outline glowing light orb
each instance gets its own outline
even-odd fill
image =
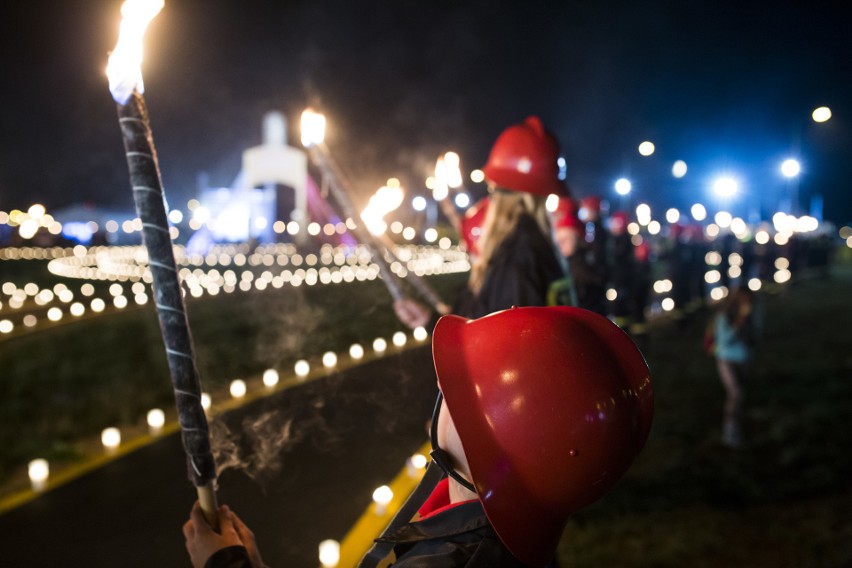
[[[265,370],[262,377],[262,382],[266,387],[271,388],[277,385],[279,381],[279,374],[277,370],[269,368]]]
[[[247,392],[247,386],[244,380],[239,379],[235,379],[230,383],[229,390],[230,393],[233,398],[241,398],[245,396]]]
[[[149,431],[153,434],[157,434],[161,430],[165,423],[165,416],[164,411],[158,408],[154,408],[149,411],[146,416],[146,421],[149,427]]]
[[[706,209],[701,203],[693,204],[690,210],[691,215],[695,221],[702,221],[706,219],[707,213]]]
[[[336,366],[338,360],[337,355],[333,352],[330,351],[323,354],[322,359],[323,366],[327,368],[332,368]]]
[[[374,490],[372,496],[375,506],[375,510],[376,514],[381,515],[385,513],[387,505],[393,500],[393,491],[386,485],[382,485]]]
[[[780,167],[780,171],[784,177],[791,178],[798,176],[801,170],[801,165],[797,160],[793,159],[787,159],[782,162]]]
[[[305,360],[300,360],[295,363],[294,368],[296,375],[300,378],[306,378],[310,371],[310,364]]]
[[[406,344],[407,340],[407,336],[404,332],[398,331],[393,334],[392,339],[392,343],[397,347],[402,347]]]
[[[49,464],[47,460],[39,458],[30,461],[28,464],[28,474],[33,490],[40,491],[46,488],[49,475]]]
[[[723,176],[714,181],[713,186],[713,190],[719,197],[728,198],[735,196],[739,189],[739,184],[734,178],[727,176]]]
[[[101,441],[104,448],[108,451],[113,451],[121,444],[121,434],[119,429],[114,427],[108,427],[101,432]]]
[[[323,568],[333,568],[337,567],[340,559],[340,544],[338,541],[331,539],[320,541],[319,548],[319,559],[320,563]]]
[[[832,117],[832,113],[829,107],[823,106],[817,108],[813,110],[812,114],[812,118],[815,122],[822,123],[828,121]]]
[[[364,351],[363,347],[359,344],[354,344],[350,346],[349,351],[350,357],[355,360],[361,359],[364,355]]]
[[[652,142],[648,141],[644,141],[638,145],[638,152],[643,156],[648,156],[652,155],[655,151],[655,146]]]
[[[631,192],[632,188],[632,184],[627,178],[621,178],[616,181],[614,186],[615,190],[619,195],[626,196]]]
[[[424,327],[421,326],[416,328],[413,332],[413,336],[415,340],[419,341],[423,341],[428,338],[428,333]]]

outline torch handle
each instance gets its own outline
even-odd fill
[[[212,482],[207,484],[197,487],[197,493],[200,506],[208,523],[215,531],[219,532],[218,513],[218,506],[216,493]]]
[[[422,278],[412,271],[408,270],[408,275],[410,282],[421,295],[438,313],[443,315],[448,313],[448,307],[441,299],[435,290]],[[389,254],[399,259],[394,252],[394,243],[385,235],[378,238]]]
[[[196,487],[211,485],[216,479],[215,463],[212,454],[207,420],[201,402],[201,389],[194,356],[194,351],[170,234],[160,173],[149,120],[144,100],[137,90],[126,104],[118,104],[119,123],[121,127],[137,214],[142,223],[144,244],[147,251],[157,312],[167,357],[184,448],[187,455],[188,476]]]
[[[325,149],[318,146],[311,146],[308,153],[315,165],[321,169],[326,176],[330,190],[343,211],[344,216],[354,219],[356,226],[354,232],[359,242],[368,247],[374,262],[379,265],[380,271],[383,277],[383,281],[394,301],[403,299],[404,295],[401,288],[401,280],[392,270],[384,255],[384,248],[377,239],[357,222],[357,215],[346,190],[342,187],[345,178],[342,173],[333,162]]]

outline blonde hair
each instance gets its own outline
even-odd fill
[[[543,234],[552,242],[552,236],[551,227],[548,213],[545,206],[546,198],[525,192],[505,190],[498,188],[493,188],[479,241],[480,253],[472,266],[468,284],[469,289],[475,294],[479,293],[485,280],[485,276],[493,255],[503,241],[516,227],[519,217],[524,213],[528,214],[533,217]]]

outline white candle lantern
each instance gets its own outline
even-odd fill
[[[332,352],[326,352],[322,358],[323,365],[327,368],[334,368],[337,364],[337,355]]]
[[[355,360],[361,359],[364,355],[364,351],[363,347],[359,344],[354,344],[350,346],[349,351],[350,357]]]
[[[383,485],[374,490],[372,497],[374,502],[374,510],[376,515],[383,516],[387,511],[387,506],[393,498],[393,491],[387,485]]]
[[[310,372],[310,364],[305,360],[300,360],[295,363],[294,370],[298,378],[303,379],[307,377]]]
[[[319,560],[323,568],[337,568],[340,558],[340,544],[338,541],[331,539],[323,540],[319,545]]]
[[[29,462],[28,467],[28,473],[32,488],[35,491],[41,491],[46,488],[49,475],[49,465],[47,460],[39,458]]]
[[[114,427],[108,427],[102,431],[101,436],[102,445],[109,454],[117,450],[121,442],[121,434],[119,429]]]
[[[156,408],[149,411],[146,417],[149,428],[149,433],[152,435],[159,435],[165,423],[165,415],[163,410]]]
[[[266,369],[263,374],[263,382],[266,387],[270,388],[274,387],[278,384],[279,380],[279,373],[274,369]]]
[[[230,393],[233,398],[241,398],[245,396],[247,392],[247,385],[243,380],[239,379],[234,379],[230,384]]]

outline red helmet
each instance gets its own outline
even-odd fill
[[[637,261],[641,263],[647,263],[650,259],[650,246],[644,239],[641,243],[634,247],[634,256]]]
[[[472,255],[478,254],[479,250],[476,244],[480,236],[485,217],[487,212],[489,201],[487,197],[485,197],[466,210],[463,218],[461,222],[461,235],[468,251]]]
[[[590,195],[582,198],[580,204],[581,208],[587,209],[587,210],[599,213],[601,209],[601,205],[602,199],[598,196]]]
[[[558,156],[558,145],[555,138],[547,132],[538,117],[530,116],[523,123],[510,126],[501,133],[492,147],[487,164],[482,169],[488,180],[499,186],[510,190],[526,192],[544,197],[550,194],[564,195],[568,194],[565,184],[559,179]]]
[[[553,214],[554,224],[554,228],[565,228],[581,230],[583,226],[578,216],[577,207],[576,203],[571,198],[565,197],[560,197],[558,203],[557,207]]]
[[[629,215],[624,211],[615,211],[610,217],[610,227],[612,231],[619,231],[624,229],[627,225],[629,221]]]
[[[439,319],[433,334],[433,355],[438,381],[463,446],[473,481],[486,514],[501,540],[519,561],[543,567],[552,557],[569,516],[603,496],[624,473],[647,440],[653,413],[653,391],[647,363],[631,339],[607,318],[577,307],[515,307],[472,321],[452,314]]]

